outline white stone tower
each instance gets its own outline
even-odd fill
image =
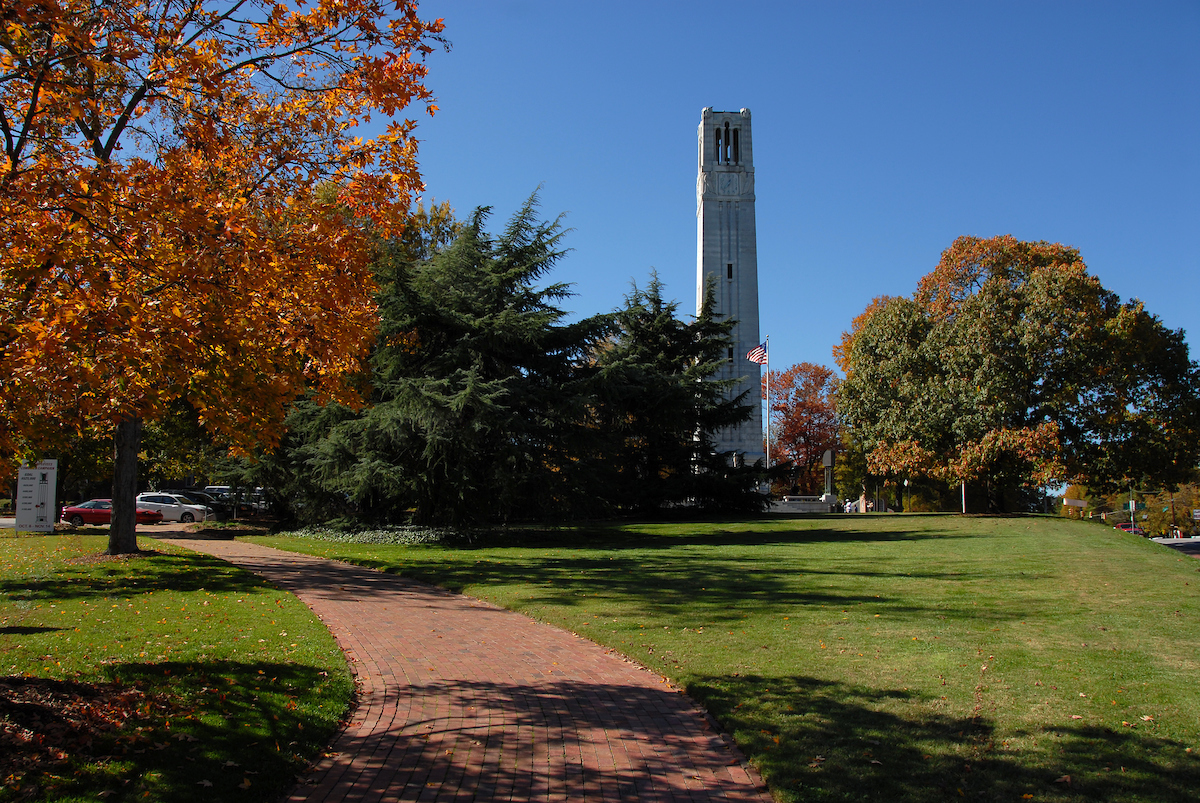
[[[754,175],[749,110],[744,108],[737,112],[722,112],[704,108],[698,132],[697,227],[697,311],[702,303],[707,281],[714,280],[716,314],[736,320],[727,362],[715,379],[740,379],[733,396],[748,390],[747,402],[754,408],[751,418],[740,426],[716,432],[716,449],[740,454],[748,466],[764,458],[760,381],[762,366],[746,359],[746,354],[760,343],[755,214]]]

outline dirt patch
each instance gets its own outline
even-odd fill
[[[268,527],[251,525],[227,525],[215,526],[198,523],[185,525],[181,527],[165,529],[138,534],[171,539],[216,540],[232,540],[239,536],[262,535],[266,534],[270,531]]]
[[[67,560],[67,564],[88,565],[111,562],[121,562],[136,558],[147,558],[157,556],[163,554],[155,550],[139,550],[138,552],[113,555],[103,553],[81,556]]]

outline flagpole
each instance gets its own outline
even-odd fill
[[[770,446],[771,424],[770,417],[771,413],[770,394],[769,359],[769,334],[764,341],[766,354],[766,367],[767,371],[766,382],[766,403],[767,412],[765,458],[766,462],[765,466],[769,471],[770,463]],[[770,491],[769,478],[768,480],[768,494]]]

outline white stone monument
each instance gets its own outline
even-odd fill
[[[748,466],[765,458],[761,403],[761,366],[746,359],[747,352],[760,344],[753,159],[749,109],[732,112],[715,111],[710,107],[703,110],[698,132],[697,225],[697,312],[702,304],[706,283],[711,277],[714,281],[716,311],[719,315],[737,320],[726,365],[713,379],[740,379],[732,396],[749,390],[746,401],[754,408],[751,418],[740,426],[715,432],[717,451],[740,453]]]

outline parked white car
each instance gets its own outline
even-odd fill
[[[214,511],[207,506],[194,504],[184,498],[170,494],[148,492],[137,495],[136,500],[137,507],[143,507],[159,511],[162,515],[164,521],[177,521],[187,523],[215,517]]]

